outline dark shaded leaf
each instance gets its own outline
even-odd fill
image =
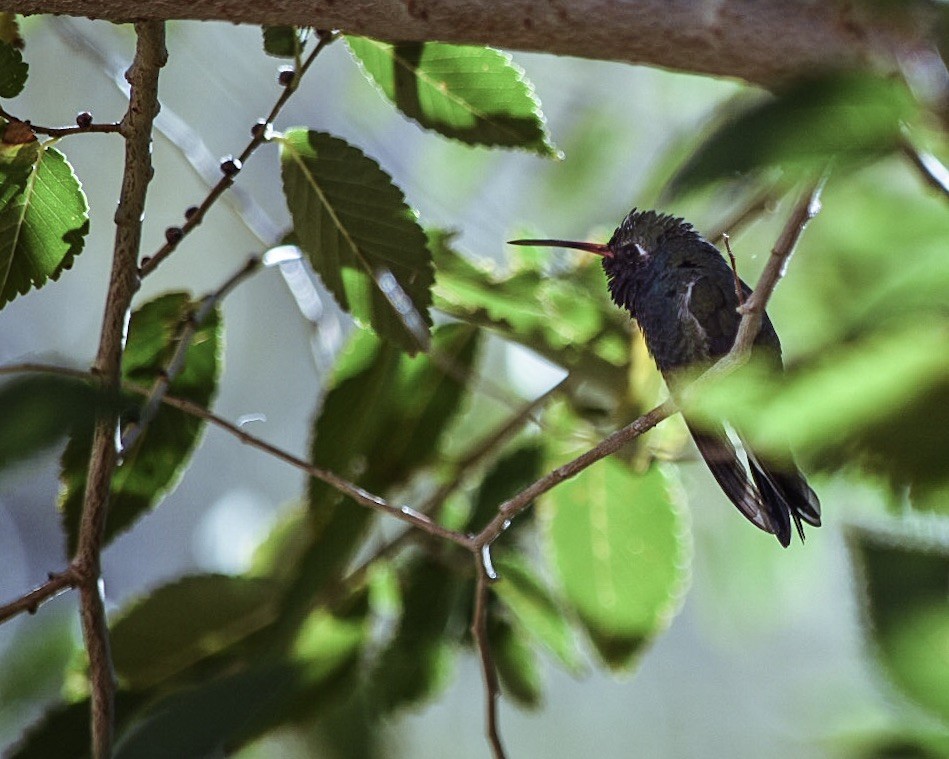
[[[549,492],[541,502],[553,562],[569,603],[573,606],[604,661],[611,667],[628,667],[645,644],[666,627],[680,602],[688,574],[688,548],[683,521],[672,500],[665,474],[655,465],[642,474],[635,474],[616,459],[605,459]]]
[[[418,560],[402,575],[403,591],[403,609],[397,630],[381,656],[369,680],[370,694],[381,710],[388,711],[429,699],[446,685],[452,661],[453,644],[464,628],[465,616],[458,614],[460,594],[467,583],[465,578],[447,570],[436,561],[426,557]]]
[[[156,505],[176,484],[200,438],[204,425],[202,421],[174,408],[163,406],[147,428],[128,452],[114,475],[105,538],[106,543]],[[149,387],[164,369],[175,351],[179,333],[194,306],[187,293],[169,293],[147,303],[132,314],[123,362],[123,379]],[[207,407],[215,393],[220,367],[221,325],[215,311],[198,330],[187,352],[184,368],[170,385],[169,393]],[[63,453],[61,478],[63,485],[60,502],[71,555],[75,548],[92,438],[73,436]]]
[[[465,325],[448,325],[435,331],[431,353],[452,370],[448,374],[430,356],[409,357],[365,331],[357,332],[338,363],[333,386],[316,421],[310,460],[378,494],[409,479],[419,467],[427,464],[438,450],[438,442],[457,409],[478,347],[477,331]],[[324,483],[312,479],[308,488],[309,515],[306,527],[306,538],[296,578],[285,602],[291,607],[302,608],[339,576],[354,553],[373,514]]]
[[[932,542],[923,543],[896,536],[875,534],[866,530],[853,530],[849,541],[853,555],[866,583],[867,612],[871,625],[870,629],[880,661],[895,684],[912,700],[941,717],[943,721],[949,720],[949,658],[944,655],[949,637],[949,546]]]
[[[28,76],[28,64],[23,60],[21,52],[8,39],[2,39],[0,43],[0,98],[14,98],[22,91]],[[16,34],[16,25],[12,31]]]
[[[369,326],[410,353],[427,348],[430,320],[431,288],[434,275],[425,237],[402,193],[378,164],[351,145],[325,133],[296,128],[287,131],[280,141],[284,192],[293,219],[295,238],[307,254],[317,273],[342,307],[364,326]]]
[[[0,146],[0,307],[34,287],[41,287],[50,279],[56,280],[82,250],[89,225],[87,202],[79,182],[66,158],[54,148],[42,146],[29,134],[29,141],[10,143],[10,131],[17,123],[4,125],[4,136]]]
[[[116,672],[125,686],[138,690],[145,689],[174,675],[200,660],[215,654],[270,622],[275,616],[276,593],[274,583],[264,580],[211,574],[184,577],[155,591],[126,610],[112,626],[112,654]]]
[[[264,51],[269,55],[284,58],[293,58],[298,55],[309,33],[309,28],[300,28],[289,26],[272,26],[264,25],[262,29]]]
[[[117,401],[109,402],[107,398],[88,383],[78,378],[46,374],[19,377],[0,386],[0,447],[0,470],[49,448],[68,434],[91,435],[98,408],[117,407]]]
[[[535,707],[540,704],[542,696],[540,675],[537,660],[523,632],[498,615],[491,615],[488,624],[488,638],[502,688],[503,695],[508,696],[524,707]]]
[[[117,741],[115,755],[116,759],[165,759],[169,757],[199,757],[225,754],[228,748],[247,736],[254,724],[270,715],[280,713],[283,702],[300,684],[301,675],[298,667],[288,664],[273,664],[213,680],[193,689],[176,691],[147,710]]]
[[[895,150],[900,144],[902,122],[911,120],[916,112],[912,97],[904,85],[895,79],[858,72],[834,73],[809,76],[794,82],[775,95],[743,102],[700,146],[672,180],[669,190],[676,195],[698,188],[713,181],[769,167],[779,166],[787,170],[820,169],[831,159],[836,159],[838,165],[874,158]]]
[[[539,443],[529,442],[511,451],[498,460],[483,478],[474,500],[474,507],[468,522],[468,529],[475,532],[479,531],[496,515],[501,504],[538,478],[544,461],[544,451]]]
[[[538,100],[522,69],[513,62],[510,55],[491,48],[455,45],[433,42],[409,42],[389,43],[363,37],[347,36],[347,43],[367,74],[402,112],[425,128],[469,144],[525,148],[546,156],[556,157],[559,153],[552,144]]]

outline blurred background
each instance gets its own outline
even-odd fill
[[[523,710],[502,699],[502,731],[515,756],[574,757],[594,750],[600,756],[687,757],[838,757],[871,755],[877,740],[923,716],[888,687],[861,632],[863,611],[845,540],[845,527],[882,519],[890,495],[856,476],[812,478],[824,506],[824,526],[785,551],[740,520],[700,462],[679,466],[693,535],[692,578],[682,609],[630,675],[611,676],[589,659],[578,678],[546,665],[545,701],[537,710]],[[426,225],[455,229],[457,248],[504,271],[510,254],[504,241],[525,234],[603,241],[633,205],[652,206],[675,163],[702,134],[720,107],[745,87],[738,83],[617,64],[516,53],[534,85],[563,160],[546,160],[524,152],[470,148],[425,132],[399,115],[368,83],[343,44],[335,44],[321,57],[275,126],[303,125],[331,132],[360,147],[392,175]],[[278,514],[301,497],[305,480],[289,468],[210,428],[178,487],[155,510],[110,546],[104,556],[106,595],[113,608],[176,576],[195,571],[241,572]],[[179,145],[157,136],[142,253],[161,247],[165,227],[182,223],[184,209],[202,199],[209,185],[181,154],[206,148],[213,182],[218,158],[239,151],[278,93],[276,60],[263,54],[259,29],[219,24],[169,24],[169,61],[159,85],[166,123]],[[250,418],[249,431],[303,456],[327,364],[348,329],[328,298],[303,310],[278,270],[267,270],[240,287],[225,302],[226,365],[214,409],[228,419]],[[894,156],[827,188],[823,213],[812,223],[769,308],[791,363],[804,347],[820,343],[833,327],[815,305],[821,284],[854,281],[848,270],[868,246],[895,257],[924,255],[886,239],[887,221],[916,209],[949,236],[949,220],[908,163]],[[117,136],[92,135],[60,142],[83,183],[91,208],[91,230],[83,253],[63,280],[11,303],[0,314],[0,363],[42,358],[87,368],[96,350],[109,265],[122,152]],[[30,19],[24,26],[31,83],[8,110],[46,125],[70,124],[78,111],[89,110],[97,121],[117,120],[126,103],[113,78],[128,65],[134,41],[128,27],[64,19]],[[209,291],[289,226],[274,147],[265,145],[248,163],[237,184],[247,196],[242,214],[230,199],[220,203],[138,295],[140,303],[165,290]],[[8,745],[61,689],[63,668],[80,636],[73,594],[44,606],[36,617],[21,617],[0,627],[0,745]],[[56,508],[58,459],[55,453],[3,473],[0,489],[0,598],[12,599],[66,563]],[[487,756],[483,735],[482,684],[476,659],[462,657],[446,694],[426,708],[401,713],[384,727],[384,755],[395,757]],[[528,400],[560,380],[560,370],[525,350],[492,341],[481,370]],[[790,208],[777,204],[732,241],[743,279],[754,281]],[[736,206],[736,197],[705,193],[660,210],[686,216],[699,230],[716,228]],[[243,750],[244,757],[315,756],[313,739],[287,729]]]

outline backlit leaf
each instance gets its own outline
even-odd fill
[[[28,142],[6,142],[15,123],[5,125],[4,141],[0,143],[0,307],[14,298],[59,277],[63,270],[70,268],[75,257],[81,252],[89,226],[88,206],[79,182],[63,154],[51,147],[44,147],[27,134]]]
[[[298,55],[308,35],[309,29],[289,26],[272,26],[264,25],[262,29],[264,50],[268,55],[285,58],[293,58]]]
[[[427,348],[431,321],[428,311],[431,301],[430,290],[434,276],[425,236],[399,190],[379,165],[352,145],[325,133],[297,128],[287,131],[280,141],[284,191],[294,224],[295,238],[306,253],[317,273],[342,307],[360,323],[412,353]]]
[[[429,462],[438,450],[438,442],[458,408],[478,344],[476,329],[458,324],[440,327],[433,336],[432,351],[440,363],[425,354],[412,358],[366,331],[357,332],[339,361],[334,382],[316,422],[311,450],[311,461],[379,494],[408,480],[419,467]],[[351,557],[372,517],[372,512],[319,481],[311,480],[308,489],[309,516],[306,521],[306,538],[301,551],[301,563],[286,603],[293,608],[305,608],[308,600],[337,578]]]
[[[628,666],[645,645],[668,625],[680,602],[686,580],[688,551],[681,517],[674,504],[666,477],[657,465],[638,475],[615,459],[605,459],[549,492],[541,502],[554,565],[568,602],[573,606],[603,660],[612,667]]]
[[[539,102],[523,70],[512,61],[510,55],[491,48],[428,42],[408,42],[390,43],[362,37],[348,36],[347,43],[367,73],[387,97],[406,115],[424,127],[469,144],[525,148],[547,156],[557,156],[558,152],[551,143]]]

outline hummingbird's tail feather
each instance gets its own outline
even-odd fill
[[[700,431],[687,422],[690,431],[698,449],[714,477],[725,493],[746,518],[762,530],[778,536],[784,546],[788,544],[790,529],[787,511],[783,515],[783,519],[776,522],[774,510],[765,508],[760,494],[748,477],[747,471],[722,427],[704,429]]]
[[[794,464],[779,467],[763,462],[743,440],[753,479],[765,505],[769,510],[789,514],[793,519],[796,530],[803,543],[804,539],[802,520],[818,528],[821,524],[819,498],[807,483],[803,475]]]

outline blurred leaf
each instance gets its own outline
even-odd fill
[[[58,705],[50,709],[33,724],[29,726],[16,744],[4,751],[4,759],[49,759],[53,757],[68,757],[72,759],[85,759],[89,756],[90,738],[90,703],[88,699],[71,703]],[[116,724],[122,725],[143,702],[141,696],[120,691],[116,693],[115,706]]]
[[[503,695],[508,696],[524,707],[535,707],[540,704],[542,695],[540,675],[536,658],[524,635],[504,619],[496,615],[491,615],[488,621],[488,638],[502,688]]]
[[[521,626],[549,649],[566,668],[575,673],[579,672],[581,665],[573,632],[566,619],[566,613],[562,606],[553,596],[551,592],[522,559],[510,554],[496,555],[494,561],[500,580],[492,586],[492,590],[501,603],[508,608]]]
[[[22,90],[27,79],[29,66],[23,60],[21,52],[15,47],[8,31],[9,26],[5,25],[3,38],[0,42],[0,98],[12,98],[17,96]],[[16,27],[15,22],[12,28],[16,39]]]
[[[363,37],[347,36],[347,43],[367,74],[400,110],[423,127],[468,144],[525,148],[545,156],[556,157],[559,153],[552,144],[538,100],[522,69],[514,63],[510,55],[491,48],[454,45],[435,42],[410,42],[388,43]]]
[[[74,259],[81,252],[89,226],[88,205],[80,184],[66,158],[54,148],[40,145],[31,134],[13,137],[11,131],[18,123],[9,123],[4,126],[3,140],[0,144],[0,307],[34,287],[42,287],[49,279],[56,280],[64,270],[71,267]],[[11,47],[0,44],[0,50]]]
[[[298,55],[309,34],[309,27],[298,28],[291,26],[274,26],[264,25],[262,29],[264,50],[268,55],[285,58],[293,58]]]
[[[635,474],[617,460],[608,457],[548,493],[541,502],[552,559],[569,603],[574,607],[604,662],[615,668],[629,666],[645,644],[666,627],[680,602],[688,574],[687,563],[688,549],[684,537],[685,527],[672,499],[665,476],[656,464],[642,474]]]
[[[902,83],[894,79],[861,72],[833,72],[804,77],[792,83],[774,96],[740,101],[738,107],[700,146],[674,177],[669,188],[673,194],[681,194],[720,179],[778,165],[790,171],[821,169],[832,157],[838,165],[878,157],[897,148],[901,140],[901,123],[912,120],[916,110],[911,95]]]
[[[377,494],[408,480],[420,466],[426,465],[438,449],[438,443],[458,407],[473,363],[479,337],[475,328],[457,324],[440,327],[434,333],[431,356],[409,357],[365,331],[357,332],[338,362],[332,389],[326,398],[315,426],[310,459],[315,465],[331,470]],[[373,514],[320,481],[311,480],[308,489],[309,517],[307,521],[305,549],[286,603],[292,607],[303,607],[335,581],[353,555]]]
[[[298,668],[287,664],[263,664],[257,668],[211,680],[193,689],[177,690],[153,705],[118,738],[115,753],[116,759],[165,759],[169,757],[198,757],[224,755],[229,747],[253,734],[258,723],[280,713],[286,697],[299,685],[300,675]]]
[[[542,446],[536,442],[528,442],[503,455],[485,475],[480,484],[474,500],[474,505],[471,515],[467,521],[467,529],[477,531],[481,529],[497,514],[498,508],[503,502],[530,484],[540,476],[543,464],[544,452]]]
[[[0,385],[0,445],[0,470],[49,448],[68,434],[89,435],[93,428],[98,407],[104,408],[110,405],[107,399],[87,382],[77,378],[48,374],[35,374],[17,378]]]
[[[924,545],[894,536],[877,535],[865,530],[853,530],[850,536],[850,545],[865,582],[871,633],[881,662],[894,682],[909,698],[938,715],[945,721],[949,721],[949,581],[949,547],[931,543]]]
[[[276,614],[274,584],[265,580],[210,574],[187,576],[154,591],[128,608],[112,626],[112,652],[116,673],[127,687],[138,690],[150,687],[176,674],[199,660],[211,656],[270,622]]]
[[[949,324],[931,320],[926,324],[913,324],[898,331],[879,333],[833,351],[825,350],[813,361],[796,365],[787,375],[775,375],[757,364],[724,378],[688,401],[694,412],[713,419],[727,418],[741,428],[755,446],[778,456],[789,445],[817,467],[836,468],[848,462],[861,462],[871,470],[884,474],[897,486],[912,485],[923,492],[946,484],[949,473],[945,465],[945,451],[949,449],[949,366],[945,354]]]
[[[440,232],[430,234],[430,244],[437,266],[437,279],[434,294],[437,308],[459,319],[495,330],[504,336],[529,348],[581,378],[589,380],[613,393],[625,395],[628,354],[628,318],[609,303],[604,275],[598,266],[577,267],[561,276],[545,273],[538,269],[523,268],[505,277],[469,262],[449,247],[450,237]]]
[[[431,698],[446,685],[451,665],[454,639],[463,627],[457,614],[459,597],[466,583],[464,578],[449,571],[433,559],[423,557],[412,564],[409,570],[402,573],[402,614],[396,631],[369,677],[370,696],[387,712]],[[459,631],[452,631],[453,622],[459,627]]]
[[[404,196],[378,164],[348,143],[325,133],[296,128],[287,131],[280,141],[284,191],[294,224],[295,236],[322,280],[338,301],[358,322],[413,353],[428,346],[430,291],[434,276],[424,234],[413,211],[405,203]]]
[[[145,431],[125,455],[113,478],[105,537],[107,543],[157,504],[175,486],[200,438],[205,422],[168,406],[162,406]],[[149,387],[165,369],[176,349],[179,333],[194,306],[187,294],[179,292],[163,295],[143,305],[132,314],[122,368],[123,380]],[[198,330],[187,352],[184,368],[169,386],[169,394],[207,407],[215,392],[220,369],[221,324],[215,311]],[[67,534],[69,555],[75,550],[91,445],[91,436],[72,436],[62,456],[60,505]]]

